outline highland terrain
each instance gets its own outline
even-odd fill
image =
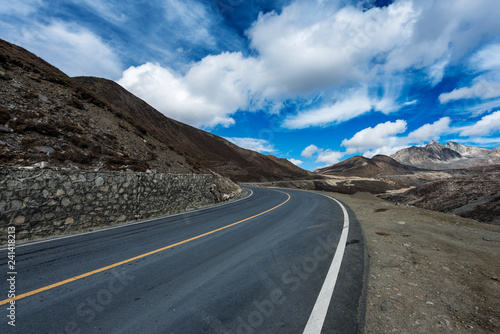
[[[263,185],[325,191],[349,205],[361,226],[368,257],[366,316],[365,333],[461,332],[494,333],[500,330],[499,298],[500,293],[498,261],[500,246],[499,229],[500,219],[500,149],[483,149],[451,142],[444,145],[432,142],[425,146],[405,149],[389,157],[379,155],[370,159],[358,156],[311,173],[301,169],[286,160],[240,148],[224,139],[168,118],[112,81],[90,77],[71,78],[36,56],[17,46],[0,40],[0,168],[36,168],[163,172],[168,173],[217,173],[236,182],[252,182]]]

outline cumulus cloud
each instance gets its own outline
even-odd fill
[[[290,162],[297,166],[299,166],[303,164],[303,161],[302,161],[298,159],[291,158],[287,160],[291,161]]]
[[[344,153],[336,151],[329,149],[323,149],[311,144],[302,151],[301,156],[307,158],[311,158],[314,156],[317,162],[322,162],[328,164],[326,165],[331,165],[339,162],[344,155]]]
[[[224,53],[209,56],[189,66],[185,74],[166,68],[179,84],[171,85],[171,80],[160,80],[155,92],[139,88],[140,81],[133,87],[123,78],[120,83],[150,103],[166,115],[199,127],[229,126],[235,123],[231,116],[239,110],[257,110],[263,107],[275,113],[284,99],[318,97],[317,106],[304,109],[295,114],[285,116],[282,126],[291,129],[335,125],[372,111],[395,112],[409,102],[399,102],[404,87],[411,83],[412,77],[407,75],[407,71],[420,70],[427,75],[428,84],[435,85],[441,81],[448,66],[455,63],[478,45],[480,38],[500,29],[500,22],[490,13],[499,5],[480,0],[473,3],[465,2],[451,8],[446,1],[397,1],[383,8],[362,9],[336,1],[313,1],[297,0],[284,7],[280,13],[273,11],[259,16],[247,33],[253,52],[251,56],[243,56],[239,53]],[[177,0],[166,1],[170,13],[166,19],[175,21],[177,16],[182,17],[182,22],[206,22],[206,8],[198,6],[192,11],[186,10],[186,6]],[[495,55],[496,48],[492,47],[478,54],[474,60],[477,67],[490,67],[496,64],[488,55]],[[473,94],[465,88],[440,96],[441,103]],[[202,30],[195,35],[210,41],[206,24],[200,24]],[[498,88],[492,83],[487,93],[480,94],[481,99],[498,93]],[[481,24],[464,31],[467,22],[476,22],[478,17],[484,18]],[[186,98],[160,99],[160,94],[179,95]],[[169,94],[164,91],[177,87],[181,91]],[[124,75],[133,76],[135,67],[126,71]],[[396,86],[388,88],[394,82],[399,82]]]
[[[22,29],[14,38],[14,42],[19,39],[21,45],[53,64],[56,64],[58,68],[70,76],[76,76],[81,75],[105,77],[113,79],[117,78],[122,72],[121,64],[113,49],[109,46],[99,37],[85,28],[75,24],[71,24],[60,22],[53,22],[47,25],[35,23],[35,29]]]
[[[344,139],[342,142],[342,146],[346,147],[346,152],[349,153],[361,152],[372,149],[388,146],[392,146],[399,140],[395,135],[406,132],[407,124],[405,120],[397,120],[394,122],[389,122],[381,123],[372,128],[371,126],[358,132],[350,139]]]
[[[165,68],[158,64],[147,63],[137,67],[131,67],[123,72],[123,77],[117,81],[120,85],[142,98],[165,115],[197,127],[214,127],[218,125],[227,126],[234,124],[234,119],[229,116],[239,109],[249,105],[248,87],[242,79],[249,67],[240,53],[225,53],[220,55],[206,57],[200,62],[192,66],[188,72],[183,76],[170,69]]]
[[[461,136],[487,136],[496,133],[500,132],[500,110],[496,111],[483,117],[476,123],[463,129],[460,133]]]
[[[229,137],[225,137],[225,139],[243,148],[255,151],[262,153],[271,153],[276,151],[272,144],[266,140],[262,139],[249,138]]]
[[[332,165],[338,163],[340,160],[344,155],[344,153],[328,149],[326,150],[321,150],[318,154],[318,158],[317,156],[316,162],[323,162],[327,165]]]
[[[301,156],[302,156],[306,158],[311,158],[313,155],[319,151],[318,147],[312,144],[308,146],[302,151]]]
[[[439,139],[442,134],[450,129],[449,124],[450,126],[451,119],[448,117],[444,117],[431,124],[426,124],[415,130],[408,135],[408,139],[411,141],[424,142],[432,139],[435,140]]]
[[[403,82],[391,92],[368,94],[368,90],[377,91],[377,87],[386,86],[402,77],[408,69],[423,69],[427,74],[432,85],[440,81],[447,66],[478,43],[467,45],[460,42],[463,35],[459,28],[460,24],[474,18],[485,6],[475,5],[454,6],[451,10],[442,0],[430,7],[430,2],[398,1],[384,8],[373,7],[367,10],[348,5],[341,7],[340,2],[310,1],[297,0],[282,9],[281,13],[271,12],[259,16],[247,33],[254,52],[252,56],[244,57],[238,53],[225,53],[209,56],[192,65],[185,75],[173,74],[182,84],[180,94],[208,104],[207,110],[201,110],[186,99],[187,108],[150,98],[152,94],[140,89],[133,91],[167,115],[197,126],[232,125],[231,114],[243,109],[257,109],[271,100],[271,110],[284,99],[319,95],[322,102],[319,107],[314,107],[286,117],[282,126],[291,129],[334,125],[374,110],[389,113],[399,110],[406,103],[398,103],[402,89],[407,82]],[[185,22],[204,21],[204,11],[186,12],[177,0],[169,0],[168,5],[185,18]],[[469,40],[487,33],[486,29],[476,27],[466,36]],[[185,116],[186,110],[197,110],[192,117]],[[126,88],[130,88],[122,79],[121,82]],[[437,24],[433,17],[441,17]],[[490,28],[496,23],[490,20]],[[173,107],[185,110],[174,111]],[[336,96],[330,101],[328,96]]]
[[[410,2],[397,3],[383,9],[375,8],[366,11],[350,6],[339,8],[339,2],[312,1],[296,1],[283,9],[281,13],[271,12],[260,16],[248,33],[253,48],[258,51],[260,58],[268,76],[272,92],[277,93],[302,94],[334,85],[343,85],[359,80],[367,80],[371,75],[369,65],[373,57],[384,52],[388,52],[399,44],[405,44],[407,39],[411,37],[414,12]]]

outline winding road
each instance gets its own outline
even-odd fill
[[[127,224],[72,236],[27,243],[16,247],[16,275],[15,327],[8,325],[8,299],[1,300],[0,333],[241,333],[355,333],[362,329],[363,317],[364,247],[361,233],[353,212],[340,202],[321,194],[295,190],[246,187],[248,193],[245,198],[212,207],[143,222]],[[7,274],[7,249],[2,249],[0,263]],[[9,283],[3,278],[0,292],[7,298]]]

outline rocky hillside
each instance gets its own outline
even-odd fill
[[[429,169],[442,170],[464,168],[486,165],[491,165],[500,164],[500,149],[488,149],[471,146],[463,145],[453,142],[448,142],[445,146],[433,141],[432,141],[424,147],[413,146],[399,151],[392,155],[391,157],[403,164]]]
[[[205,173],[213,171],[237,181],[262,181],[301,178],[307,178],[310,173],[294,165],[287,160],[265,155],[238,147],[224,139],[166,117],[147,104],[112,81],[95,78],[70,78],[56,68],[24,49],[0,39],[0,166],[7,167],[42,165],[52,168],[72,168],[102,170],[129,170],[138,171],[155,170],[159,172],[188,173]]]
[[[403,193],[389,194],[380,195],[381,198],[395,202],[447,213],[452,213],[467,218],[471,218],[486,223],[500,225],[500,165],[487,167],[479,167],[463,170],[459,174],[446,179],[431,181],[415,187]]]

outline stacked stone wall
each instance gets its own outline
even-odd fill
[[[213,190],[213,175],[201,175],[197,174],[181,175],[149,173],[73,171],[37,170],[21,170],[1,169],[0,174],[0,243],[5,245],[8,226],[15,226],[17,239],[29,239],[76,232],[119,223],[144,219],[185,211],[193,208],[214,204],[217,200]]]

